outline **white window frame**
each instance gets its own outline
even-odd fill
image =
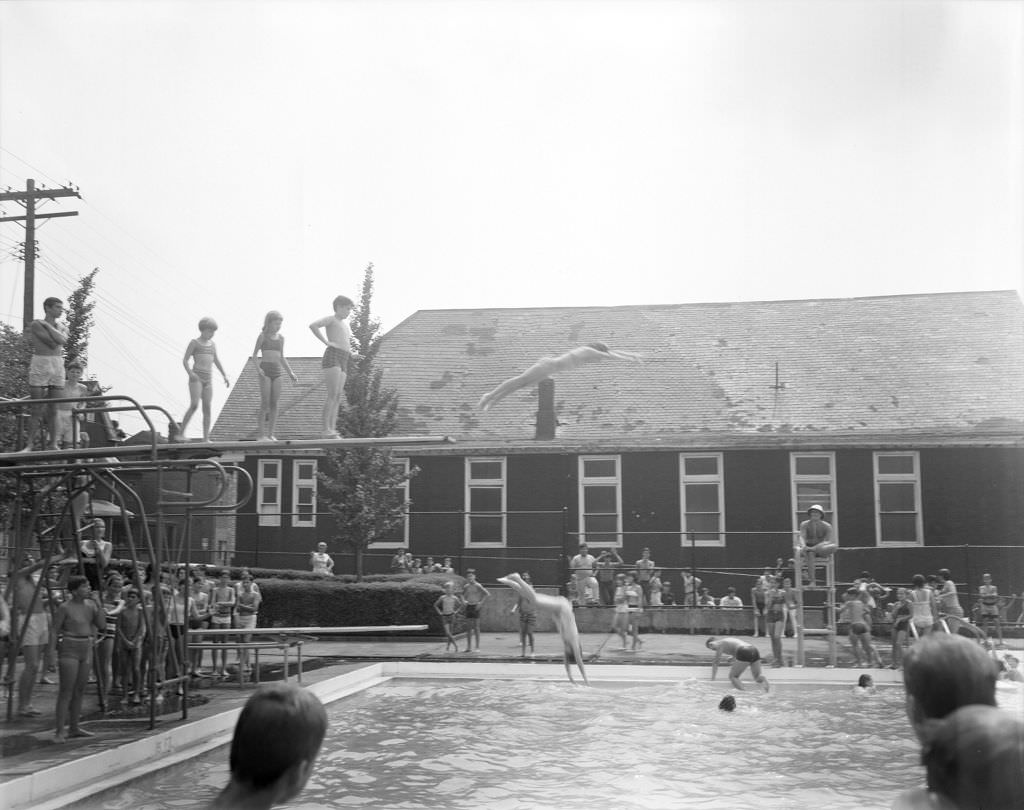
[[[622,471],[620,455],[580,455],[578,459],[578,512],[579,544],[586,544],[591,548],[622,548]],[[585,494],[586,487],[591,485],[604,486],[615,485],[616,516],[615,541],[611,542],[589,538],[586,531]],[[615,476],[585,477],[585,464],[589,461],[615,461]],[[597,532],[599,536],[610,532]]]
[[[875,511],[876,545],[882,547],[919,547],[924,545],[921,481],[920,455],[918,451],[874,451],[873,456]],[[915,528],[917,541],[882,541],[882,519],[880,485],[886,483],[914,483]],[[913,458],[914,471],[910,473],[879,473],[879,459],[883,456],[896,456]],[[907,514],[905,513],[889,512],[888,514]]]
[[[316,459],[292,459],[292,527],[315,528],[317,524],[317,516],[318,464]],[[304,490],[310,490],[310,496],[311,512],[309,517],[303,518],[299,511],[299,495]],[[299,474],[300,468],[304,465],[311,465],[311,478],[300,478]]]
[[[679,470],[680,486],[679,496],[680,504],[681,546],[686,547],[693,545],[711,547],[724,547],[726,543],[724,503],[724,486],[723,453],[679,453]],[[716,484],[718,488],[718,499],[719,531],[717,540],[696,538],[691,544],[688,532],[687,519],[686,484]],[[687,475],[685,467],[687,459],[705,459],[714,458],[717,463],[717,472],[712,475]]]
[[[369,548],[384,549],[403,549],[409,547],[409,522],[408,505],[410,501],[409,494],[410,482],[408,476],[400,485],[388,488],[397,491],[401,491],[403,502],[406,506],[401,534],[402,540],[378,540],[369,544]],[[410,458],[393,458],[392,462],[396,467],[400,467],[407,477],[410,470]]]
[[[831,524],[833,532],[833,541],[838,543],[839,537],[839,509],[837,493],[836,459],[834,451],[814,451],[812,452],[794,452],[790,453],[791,511],[794,521],[793,527],[794,541],[799,530],[800,523],[807,519],[806,513],[800,513],[797,495],[798,483],[828,483],[831,497],[831,512],[826,512],[824,519]],[[830,474],[826,476],[821,474],[809,474],[797,475],[797,458],[824,457],[830,459],[829,466]]]
[[[257,460],[258,469],[257,484],[257,509],[259,526],[281,526],[282,466],[282,459],[267,459],[261,458]],[[276,488],[277,498],[271,502],[263,500],[265,486],[272,486]],[[267,473],[272,467],[274,475]]]
[[[502,548],[507,546],[507,458],[503,457],[466,457],[464,469],[464,548]],[[473,541],[471,535],[471,522],[474,515],[471,511],[471,493],[473,489],[497,489],[500,488],[501,500],[500,510],[501,541]],[[492,479],[471,479],[471,471],[473,463],[499,463],[501,467],[501,477]],[[480,512],[479,516],[490,516],[494,513]]]

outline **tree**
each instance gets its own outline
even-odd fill
[[[389,536],[405,519],[408,504],[401,496],[403,483],[420,472],[415,467],[406,472],[403,465],[396,463],[390,447],[350,448],[327,452],[319,476],[318,498],[321,508],[331,513],[337,526],[337,540],[354,551],[357,578],[362,579],[364,554],[371,543]],[[353,347],[360,357],[350,372],[346,387],[347,406],[339,418],[339,431],[345,437],[385,437],[395,429],[398,404],[397,392],[383,385],[383,371],[375,364],[381,338],[379,319],[372,316],[373,268],[372,262],[365,270],[360,300],[352,315]]]
[[[31,344],[26,335],[4,323],[0,323],[0,398],[8,400],[23,399],[29,397],[28,372],[32,352]],[[0,409],[0,446],[9,452],[21,446],[22,439],[18,429],[19,415],[24,409],[15,406]],[[12,475],[0,474],[0,527],[5,528],[9,525],[17,479]]]
[[[69,296],[67,302],[68,337],[65,346],[64,353],[65,361],[77,360],[87,366],[89,340],[93,323],[93,311],[96,303],[90,299],[94,288],[96,275],[99,271],[98,266],[80,279],[76,288]]]

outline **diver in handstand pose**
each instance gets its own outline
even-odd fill
[[[564,664],[569,680],[575,683],[569,663],[576,662],[585,684],[590,685],[584,669],[583,659],[578,630],[576,624],[571,603],[563,597],[539,594],[517,573],[512,573],[497,580],[513,588],[528,606],[538,614],[542,612],[551,615],[563,642],[565,656]]]
[[[502,383],[480,399],[479,407],[486,412],[495,404],[519,389],[535,384],[559,372],[572,370],[586,364],[608,359],[618,359],[641,362],[641,356],[634,353],[610,350],[605,343],[596,342],[581,346],[557,357],[544,357],[524,372]]]

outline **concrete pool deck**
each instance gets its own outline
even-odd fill
[[[236,716],[252,689],[225,680],[194,691],[206,702],[189,708],[189,718],[182,721],[180,711],[160,716],[154,729],[148,728],[148,713],[136,718],[110,717],[99,714],[95,691],[87,695],[82,726],[97,736],[60,745],[52,743],[56,686],[37,686],[34,704],[42,713],[41,717],[6,720],[6,704],[0,729],[4,753],[0,769],[0,808],[55,807],[73,798],[74,789],[105,775],[122,782],[156,760],[163,766],[229,740]],[[304,683],[326,700],[366,687],[368,681],[407,674],[431,677],[534,677],[564,679],[559,638],[553,633],[537,634],[535,658],[525,661],[519,657],[518,635],[509,633],[482,634],[480,652],[445,653],[443,640],[373,640],[365,638],[308,642],[303,648]],[[643,634],[643,648],[635,653],[618,651],[618,639],[607,634],[584,634],[581,639],[590,677],[600,680],[671,680],[708,677],[713,654],[704,646],[705,635]],[[768,678],[784,682],[828,682],[853,684],[858,678],[846,645],[841,643],[837,669],[827,668],[828,642],[817,637],[806,642],[808,667],[767,668]],[[900,683],[900,672],[876,669],[871,671],[878,683]],[[751,639],[766,655],[770,650],[767,638]],[[785,657],[795,654],[795,641],[784,640]],[[1011,640],[1011,649],[1024,649],[1022,640]],[[728,688],[723,671],[718,679]]]

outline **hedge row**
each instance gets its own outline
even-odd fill
[[[401,575],[394,575],[387,581],[344,582],[341,578],[317,578],[310,580],[275,578],[258,581],[263,601],[260,608],[259,625],[265,627],[310,626],[328,627],[427,624],[427,634],[443,634],[443,629],[433,605],[443,591],[442,583],[433,580],[450,580],[451,576],[427,575],[396,581]],[[459,588],[462,582],[461,578],[455,577]]]

